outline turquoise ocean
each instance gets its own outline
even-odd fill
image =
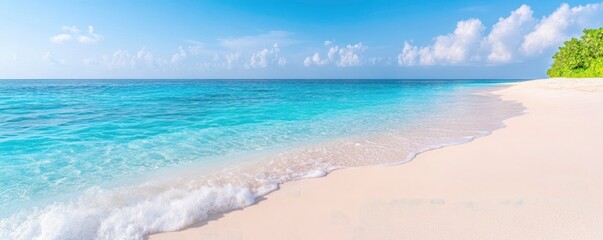
[[[218,213],[241,208],[253,204],[257,198],[276,189],[283,182],[302,178],[322,176],[333,170],[359,166],[399,164],[410,160],[420,152],[448,145],[463,143],[503,127],[502,120],[522,113],[521,104],[502,100],[490,92],[506,87],[512,80],[1,80],[0,85],[0,239],[143,239],[145,234],[179,229]]]

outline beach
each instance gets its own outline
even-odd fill
[[[525,108],[524,114],[503,121],[506,127],[465,144],[451,146],[421,153],[409,163],[393,166],[358,167],[335,171],[325,177],[299,180],[282,184],[279,189],[257,200],[255,204],[243,209],[218,215],[180,231],[156,234],[148,237],[153,240],[170,239],[603,239],[603,230],[600,226],[603,215],[603,97],[603,79],[545,79],[516,83],[508,88],[494,92],[504,100],[520,102]]]
[[[3,140],[0,146],[0,239],[142,239],[149,234],[179,230],[217,214],[247,207],[254,204],[286,182],[323,176],[335,170],[367,166],[389,166],[408,162],[417,154],[431,149],[468,142],[504,127],[503,120],[520,115],[524,109],[519,102],[503,100],[492,92],[518,80],[461,79],[457,80],[434,79],[284,80],[89,80],[74,81],[58,79],[49,81],[25,80],[11,80],[0,86],[0,92],[6,93],[0,101],[6,110],[0,113],[0,118],[6,119],[0,131]]]

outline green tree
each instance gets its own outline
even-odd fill
[[[603,77],[603,28],[597,29],[588,29],[584,30],[584,35],[579,39],[573,38],[565,43],[553,57],[554,61],[551,67],[546,73],[551,77],[565,77],[574,78],[597,77]]]

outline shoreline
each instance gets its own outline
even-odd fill
[[[263,197],[250,207],[229,212],[179,231],[150,235],[147,239],[281,239],[286,237],[304,239],[381,239],[407,237],[424,239],[469,238],[507,239],[512,238],[550,238],[557,239],[603,237],[603,231],[596,227],[597,217],[603,216],[603,204],[597,202],[603,192],[603,177],[603,164],[596,161],[603,153],[595,144],[603,141],[603,127],[597,124],[603,117],[603,79],[577,80],[551,79],[515,83],[509,88],[497,91],[503,100],[520,101],[526,108],[526,114],[505,120],[506,127],[465,144],[449,146],[421,153],[408,163],[394,166],[361,167],[338,170],[325,177],[299,180],[282,184],[279,189]],[[573,156],[578,165],[567,159]]]
[[[386,166],[397,165],[407,161],[416,154],[433,149],[464,143],[489,134],[494,130],[503,127],[502,120],[519,114],[523,108],[517,103],[503,101],[491,92],[508,87],[503,84],[478,81],[464,81],[460,83],[442,84],[436,80],[436,85],[443,87],[432,91],[420,91],[434,82],[420,83],[396,82],[396,86],[410,87],[401,94],[396,92],[395,102],[367,108],[367,111],[358,111],[353,118],[341,118],[337,125],[352,131],[317,141],[310,141],[238,155],[231,155],[227,158],[209,161],[214,163],[163,168],[131,178],[119,179],[89,188],[80,193],[62,196],[64,200],[40,204],[41,208],[26,210],[15,209],[16,213],[0,220],[0,238],[27,239],[43,236],[56,236],[81,239],[106,238],[143,239],[147,234],[178,230],[217,214],[247,207],[262,199],[264,195],[277,189],[282,183],[307,178],[321,177],[335,170],[366,166]],[[43,219],[59,219],[50,223]],[[362,131],[353,131],[368,124]],[[72,229],[73,224],[79,225],[78,229]],[[386,82],[374,86],[385,86]]]

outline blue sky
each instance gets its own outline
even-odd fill
[[[0,11],[0,78],[529,78],[544,77],[554,51],[569,37],[578,36],[582,28],[603,27],[603,3],[588,1],[396,1],[375,0],[371,1],[298,0],[294,1],[110,1],[58,1],[21,1],[3,2]]]

